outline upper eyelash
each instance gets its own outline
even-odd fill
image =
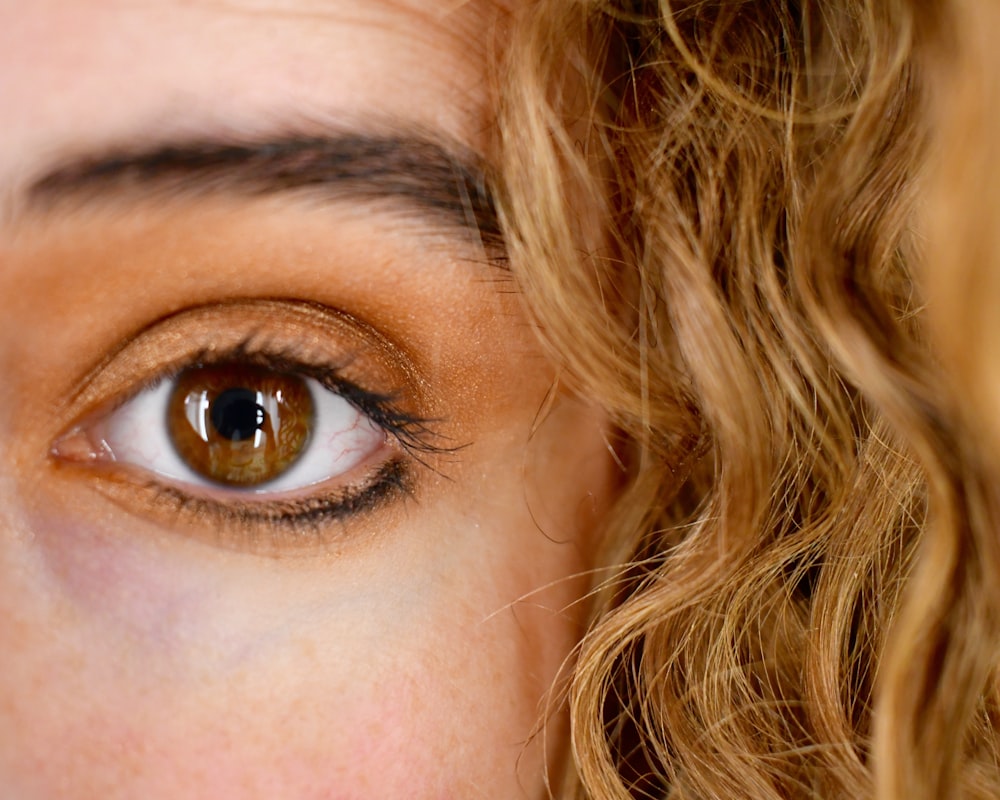
[[[434,428],[444,420],[417,416],[404,411],[398,406],[395,394],[382,394],[366,390],[339,375],[346,365],[329,362],[320,362],[314,357],[307,357],[293,347],[278,348],[259,341],[252,335],[226,350],[202,349],[164,373],[145,383],[142,390],[174,378],[186,369],[229,363],[237,363],[312,378],[328,390],[342,397],[398,442],[405,452],[424,466],[428,466],[423,456],[430,455],[451,454],[463,449],[465,445],[449,445],[443,442],[447,439]]]

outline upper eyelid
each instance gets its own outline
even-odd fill
[[[411,405],[421,409],[439,405],[428,391],[429,385],[408,354],[373,328],[332,308],[305,301],[273,299],[251,299],[217,302],[183,310],[149,324],[100,359],[83,377],[67,396],[62,414],[68,423],[101,408],[107,408],[110,401],[124,402],[199,358],[212,360],[249,342],[257,351],[269,346],[275,353],[295,351],[295,363],[333,365],[346,383],[385,387],[391,390],[407,389]],[[365,372],[366,381],[355,380],[355,373]]]

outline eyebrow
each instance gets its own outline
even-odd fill
[[[142,147],[127,147],[71,158],[42,173],[26,188],[26,209],[31,212],[51,211],[65,203],[145,197],[158,200],[219,194],[262,196],[293,192],[309,192],[331,200],[392,202],[434,219],[451,229],[475,235],[490,249],[503,249],[503,239],[494,197],[488,181],[485,160],[470,150],[419,134],[377,135],[349,132],[323,136],[287,136],[270,139],[229,141],[217,139],[200,139]]]

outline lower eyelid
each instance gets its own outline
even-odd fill
[[[170,535],[182,532],[185,538],[204,542],[216,548],[265,557],[309,556],[324,552],[335,552],[353,536],[352,521],[370,513],[389,514],[398,501],[412,495],[410,461],[397,454],[358,476],[355,483],[326,492],[314,491],[303,497],[281,497],[258,501],[245,494],[223,500],[208,495],[202,496],[156,480],[155,476],[145,479],[127,472],[117,472],[94,484],[98,492],[129,513],[144,517]]]

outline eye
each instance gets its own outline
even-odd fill
[[[141,467],[173,481],[196,486],[222,486],[259,494],[287,492],[326,482],[347,474],[380,451],[386,441],[386,433],[347,399],[312,378],[257,366],[232,363],[192,367],[142,392],[112,413],[100,426],[99,436],[108,456],[118,462]]]
[[[237,300],[183,310],[131,335],[94,366],[73,394],[68,418],[76,420],[51,444],[50,457],[124,510],[154,520],[170,530],[204,538],[223,547],[275,554],[303,543],[328,541],[326,523],[383,510],[419,490],[418,467],[438,471],[457,449],[438,428],[442,423],[428,385],[408,354],[368,325],[330,307],[290,300]]]

